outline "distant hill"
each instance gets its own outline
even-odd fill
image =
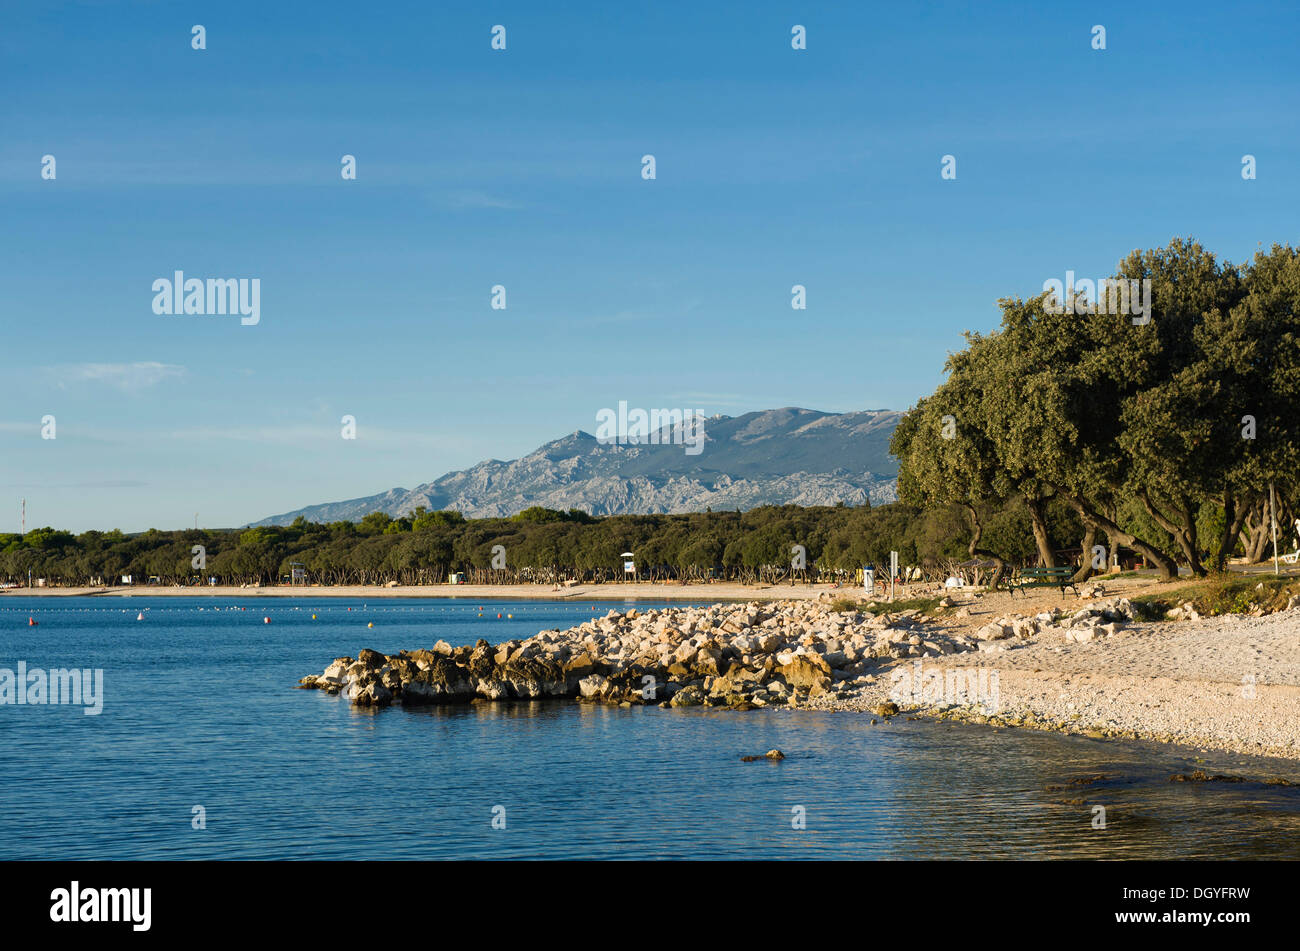
[[[313,505],[260,520],[253,525],[287,525],[300,516],[316,522],[358,520],[377,510],[398,518],[423,505],[430,510],[455,509],[472,518],[509,516],[531,506],[583,510],[595,515],[702,511],[706,508],[744,510],[767,504],[832,505],[888,502],[895,499],[897,464],[888,451],[889,440],[902,413],[886,410],[834,414],[799,408],[781,408],[732,417],[716,416],[704,421],[705,442],[700,454],[687,454],[683,445],[669,443],[670,426],[661,431],[665,445],[621,445],[601,442],[582,430],[548,443],[514,461],[489,460],[410,489],[396,488],[364,498]]]

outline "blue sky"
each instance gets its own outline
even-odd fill
[[[1300,199],[1300,76],[1294,54],[1300,11],[1293,3],[842,4],[822,3],[223,3],[117,2],[5,4],[0,25],[0,531],[17,530],[18,498],[28,498],[28,524],[88,529],[237,525],[291,508],[416,484],[489,457],[512,458],[575,429],[593,430],[604,406],[683,407],[731,415],[788,404],[835,411],[907,406],[933,389],[962,331],[993,328],[998,296],[1035,294],[1049,277],[1107,275],[1125,252],[1190,234],[1233,262],[1275,242],[1295,243]],[[180,268],[188,277],[261,279],[261,320],[153,314],[151,282]],[[791,310],[790,287],[807,286],[808,310]],[[807,27],[808,50],[790,49],[792,25]],[[507,310],[489,308],[492,285],[507,287]],[[492,25],[507,27],[507,50],[490,49]],[[942,155],[957,157],[957,180],[940,179]],[[1242,155],[1256,155],[1258,179],[1242,181]],[[342,155],[356,155],[357,180],[340,178]],[[356,416],[358,439],[340,438],[342,415]],[[191,50],[192,25],[206,26],[207,50]],[[657,180],[641,179],[643,154],[656,155]],[[1107,50],[1091,49],[1092,25],[1105,25]],[[57,179],[41,180],[43,155],[55,155]],[[41,439],[43,416],[56,417],[57,439]]]

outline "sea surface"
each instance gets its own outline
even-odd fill
[[[31,597],[0,595],[0,668],[103,668],[105,700],[99,717],[72,706],[0,706],[0,859],[480,859],[1156,858],[1300,858],[1300,789],[1249,783],[1171,784],[1169,776],[1193,770],[1300,780],[1296,764],[1162,746],[896,718],[873,726],[869,716],[769,709],[742,713],[703,709],[609,708],[559,701],[364,711],[323,692],[294,689],[298,679],[366,646],[384,651],[525,637],[544,629],[568,627],[624,604],[407,600]],[[740,762],[775,746],[787,753],[784,761]]]

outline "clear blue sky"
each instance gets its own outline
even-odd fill
[[[510,459],[568,431],[594,430],[601,407],[686,407],[731,414],[791,404],[830,411],[908,406],[933,388],[962,331],[993,328],[998,296],[1036,294],[1048,277],[1108,275],[1123,253],[1189,234],[1234,262],[1275,241],[1295,243],[1300,199],[1299,6],[1293,3],[674,3],[223,3],[109,2],[4,4],[0,39],[0,530],[16,530],[19,497],[28,498],[28,525],[126,529],[233,526],[291,508],[412,485],[490,457]],[[154,315],[152,282],[180,268],[189,276],[260,278],[262,321]],[[807,285],[808,310],[790,309],[792,284]],[[807,26],[808,50],[790,49],[792,25]],[[640,157],[656,155],[658,180],[642,181]],[[957,156],[957,180],[940,180],[942,155]],[[343,414],[357,417],[358,440],[339,438]],[[490,309],[489,290],[505,284],[508,310]],[[340,158],[356,155],[358,180],[341,179]],[[505,24],[507,50],[490,50],[490,29]],[[1257,158],[1258,180],[1242,181],[1241,156]],[[191,50],[192,25],[206,26],[207,50]],[[1091,49],[1092,25],[1106,26],[1107,50]],[[57,179],[41,180],[44,154],[56,156]],[[40,438],[44,415],[57,417],[57,439]]]

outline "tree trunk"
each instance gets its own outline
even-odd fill
[[[1107,531],[1108,552],[1107,571],[1119,566],[1119,555],[1120,541]],[[1105,512],[1110,521],[1118,521],[1118,506],[1112,502],[1105,507]]]
[[[1092,549],[1095,542],[1098,526],[1094,520],[1084,517],[1085,531],[1081,546],[1082,551],[1080,568],[1070,579],[1076,583],[1080,583],[1088,579],[1094,571],[1092,560],[1093,556]]]
[[[1068,501],[1085,520],[1090,519],[1099,527],[1121,543],[1137,551],[1154,564],[1160,572],[1160,580],[1168,580],[1177,577],[1177,566],[1173,559],[1154,546],[1125,531],[1114,521],[1103,514],[1081,497],[1077,496],[1069,496]]]
[[[1247,506],[1245,521],[1243,526],[1242,543],[1244,555],[1247,564],[1254,564],[1256,560],[1256,546],[1258,539],[1258,533],[1255,522],[1258,497],[1248,508]]]
[[[1224,528],[1220,536],[1217,552],[1214,562],[1215,571],[1221,572],[1225,569],[1227,561],[1235,548],[1244,522],[1253,506],[1253,502],[1239,505],[1235,493],[1230,489],[1225,487],[1223,500],[1224,518]]]
[[[975,507],[970,504],[965,504],[972,522],[972,537],[968,547],[969,552],[972,558],[987,558],[993,560],[995,564],[994,572],[987,587],[995,591],[1005,571],[1005,560],[997,553],[980,548],[979,543],[982,537],[983,527]]]
[[[1266,501],[1262,497],[1252,512],[1247,523],[1250,538],[1247,548],[1247,563],[1256,564],[1263,560],[1270,540],[1270,528]]]
[[[1052,568],[1056,567],[1054,555],[1050,542],[1046,518],[1046,501],[1042,496],[1026,494],[1024,498],[1031,518],[1033,532],[1040,560],[1041,566],[1045,568]]]
[[[1207,573],[1200,561],[1195,529],[1195,516],[1186,500],[1176,509],[1181,518],[1181,523],[1169,518],[1154,505],[1147,492],[1143,490],[1138,493],[1138,497],[1146,510],[1158,524],[1172,535],[1179,546],[1194,577],[1204,577]]]

